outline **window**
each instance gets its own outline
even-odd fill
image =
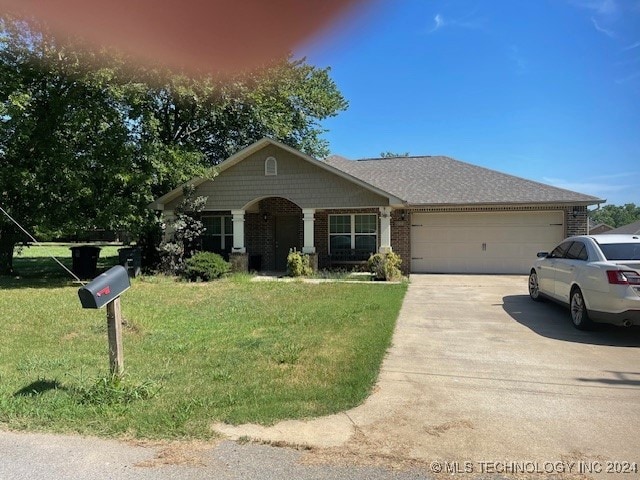
[[[566,254],[566,258],[576,260],[584,260],[584,261],[588,260],[588,255],[584,243],[577,241],[575,241],[567,251]]]
[[[558,246],[550,253],[549,258],[563,258],[573,242],[571,241],[567,241],[569,242],[564,242]]]
[[[233,247],[233,227],[232,216],[220,216],[203,216],[202,219],[205,229],[202,239],[202,246],[203,250],[218,253],[227,258]]]
[[[603,253],[608,260],[640,260],[640,242],[636,242],[634,243],[601,244],[599,245]]]
[[[270,156],[265,161],[265,176],[276,176],[277,174],[277,161],[274,157]]]
[[[330,253],[339,250],[347,250],[352,249],[374,253],[377,251],[377,215],[373,214],[350,214],[345,215],[329,215],[329,249]]]

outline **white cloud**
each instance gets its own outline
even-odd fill
[[[563,179],[543,177],[544,182],[557,187],[579,192],[595,195],[606,193],[613,193],[622,191],[629,187],[629,185],[612,184],[603,182],[598,182],[588,181],[582,182],[568,181]]]
[[[618,13],[619,7],[616,0],[570,0],[570,3],[579,7],[590,10],[600,15],[613,15]]]
[[[633,171],[629,172],[623,172],[615,174],[599,175],[591,178],[594,180],[608,180],[622,178],[628,178],[633,176],[640,175],[640,171]]]
[[[429,33],[432,33],[443,27],[445,25],[445,21],[443,16],[440,13],[436,14],[433,20],[434,21],[434,25],[430,31]]]
[[[591,17],[592,22],[596,30],[612,38],[615,38],[615,34],[616,33],[611,30],[606,29],[598,24],[598,23],[594,17]]]
[[[624,51],[632,50],[637,48],[640,47],[640,41],[638,42],[636,42],[622,49]]]
[[[462,17],[452,19],[448,18],[445,19],[444,15],[437,13],[433,19],[433,25],[427,33],[433,33],[445,27],[454,27],[470,29],[485,29],[485,19],[476,16],[476,10]]]
[[[629,172],[627,173],[611,174],[592,177],[581,181],[567,180],[559,178],[543,177],[542,182],[560,188],[587,194],[604,199],[613,204],[637,203],[637,182],[634,180],[640,176],[640,172]],[[627,183],[623,184],[615,181],[625,177]]]

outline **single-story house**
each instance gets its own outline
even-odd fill
[[[615,228],[605,223],[601,223],[595,224],[589,217],[588,222],[588,233],[591,235],[603,234]]]
[[[569,235],[587,234],[587,207],[606,200],[509,175],[442,156],[400,157],[352,161],[335,155],[322,161],[272,139],[263,138],[233,155],[217,166],[214,179],[195,178],[190,183],[196,187],[196,194],[207,197],[203,219],[206,229],[202,248],[230,256],[235,268],[285,271],[287,254],[292,249],[308,253],[319,269],[365,261],[371,253],[393,251],[401,256],[403,273],[423,272],[444,273],[526,273],[538,251],[547,251]],[[184,194],[180,186],[157,200],[150,206],[170,219]]]
[[[640,220],[631,223],[620,227],[603,232],[603,233],[608,234],[623,234],[640,235]]]

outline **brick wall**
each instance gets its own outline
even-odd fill
[[[297,248],[301,251],[303,243],[304,228],[301,208],[294,203],[284,198],[278,197],[270,197],[259,202],[258,213],[246,213],[245,218],[245,244],[249,258],[251,264],[251,255],[261,255],[261,270],[274,270],[276,265],[275,252],[275,237],[276,217],[281,216],[299,216],[299,222],[298,233],[299,239]],[[265,213],[267,217],[265,222],[264,218]]]
[[[277,197],[272,197],[259,202],[259,213],[247,213],[245,217],[246,246],[248,255],[260,255],[262,259],[262,270],[275,269],[275,220],[278,215],[294,215],[299,217],[299,247],[301,251],[304,241],[304,225],[301,208],[294,203],[286,199]],[[411,246],[410,242],[411,220],[411,210],[393,210],[391,216],[391,244],[393,251],[402,258],[401,270],[405,274],[409,274],[411,267]],[[314,231],[314,242],[318,258],[318,268],[328,268],[328,218],[329,214],[380,213],[377,208],[360,209],[317,210],[315,214]],[[565,236],[587,234],[587,208],[583,206],[577,207],[563,207],[565,219]],[[267,220],[262,217],[266,212]],[[380,239],[378,235],[378,248],[380,244]],[[380,232],[380,224],[377,231]]]
[[[586,235],[588,232],[588,225],[587,206],[579,206],[577,207],[564,207],[565,214],[566,236],[568,237],[576,235]],[[574,211],[576,212],[575,217],[574,216]]]
[[[410,240],[411,218],[409,210],[393,210],[391,217],[391,244],[393,252],[399,255],[402,259],[401,270],[404,275],[408,275],[411,267],[411,251]]]

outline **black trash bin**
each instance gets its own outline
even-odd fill
[[[141,274],[142,258],[142,249],[139,247],[126,247],[118,250],[119,256],[119,264],[126,268],[128,273],[129,277],[136,277]]]
[[[98,259],[101,248],[94,246],[85,245],[83,246],[78,246],[70,247],[72,254],[72,270],[80,279],[91,279],[96,276]]]

